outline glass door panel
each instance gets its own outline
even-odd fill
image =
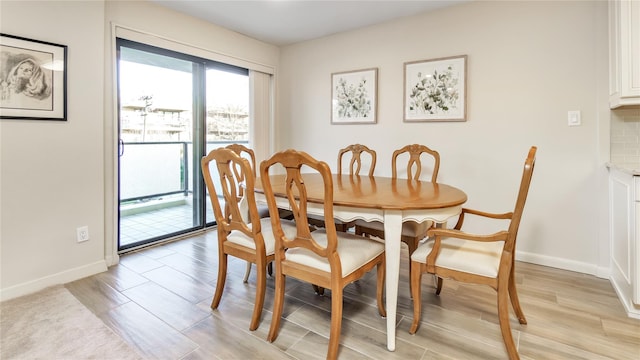
[[[162,54],[140,47],[119,41],[118,81],[119,85],[119,133],[120,139],[119,174],[119,250],[135,247],[202,227],[204,223],[201,214],[201,196],[194,192],[193,180],[199,176],[199,168],[193,165],[193,145],[197,138],[194,134],[194,70],[198,67],[193,62]]]
[[[206,136],[206,152],[235,143],[241,144],[250,148],[249,135],[250,128],[249,123],[249,79],[247,70],[234,68],[231,72],[227,69],[206,68],[206,116],[205,120]],[[206,198],[207,222],[215,222],[208,192]]]
[[[233,143],[240,143],[250,147],[249,81],[248,70],[234,66],[122,39],[117,39],[118,59],[119,151],[119,252],[193,231],[216,223],[200,169],[200,159],[210,150]]]

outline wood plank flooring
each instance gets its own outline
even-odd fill
[[[310,285],[288,278],[282,326],[279,336],[273,344],[266,341],[273,303],[274,279],[268,277],[268,286],[261,325],[256,331],[248,331],[255,293],[255,268],[247,284],[242,282],[245,262],[230,257],[229,274],[220,307],[214,311],[209,308],[217,280],[217,247],[215,230],[203,234],[122,256],[120,263],[107,272],[66,284],[72,293],[146,359],[323,359],[326,355],[330,322],[330,291],[324,296],[315,295]],[[432,277],[424,276],[422,288],[424,305],[421,327],[414,336],[408,333],[412,318],[412,304],[409,293],[407,252],[403,246],[398,307],[396,352],[386,350],[386,321],[377,314],[375,299],[375,272],[345,288],[344,314],[339,359],[507,359],[498,324],[495,292],[488,287],[467,285],[445,280],[441,296],[435,296]],[[518,262],[516,272],[520,300],[529,325],[520,325],[511,311],[512,330],[522,359],[640,359],[640,320],[628,318],[609,281],[583,274]]]

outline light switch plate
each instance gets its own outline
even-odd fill
[[[581,116],[580,111],[568,111],[568,125],[571,126],[580,126],[581,124]]]

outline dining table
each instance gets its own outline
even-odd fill
[[[376,221],[384,223],[386,273],[387,349],[394,352],[396,345],[396,318],[400,264],[402,223],[406,221],[424,222],[431,221],[441,226],[450,219],[459,215],[468,197],[463,191],[453,186],[434,182],[378,176],[341,175],[332,174],[334,217],[345,222],[350,222],[355,220]],[[307,213],[317,215],[324,215],[324,186],[322,177],[318,174],[303,174],[303,179],[307,193]],[[289,209],[289,203],[285,193],[285,175],[269,175],[278,208]],[[255,186],[256,202],[266,203],[260,179],[256,179]]]

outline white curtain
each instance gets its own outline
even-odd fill
[[[273,88],[272,75],[258,71],[249,70],[250,94],[250,112],[251,116],[250,125],[250,143],[256,155],[257,167],[261,161],[271,156],[273,152],[273,105]]]

